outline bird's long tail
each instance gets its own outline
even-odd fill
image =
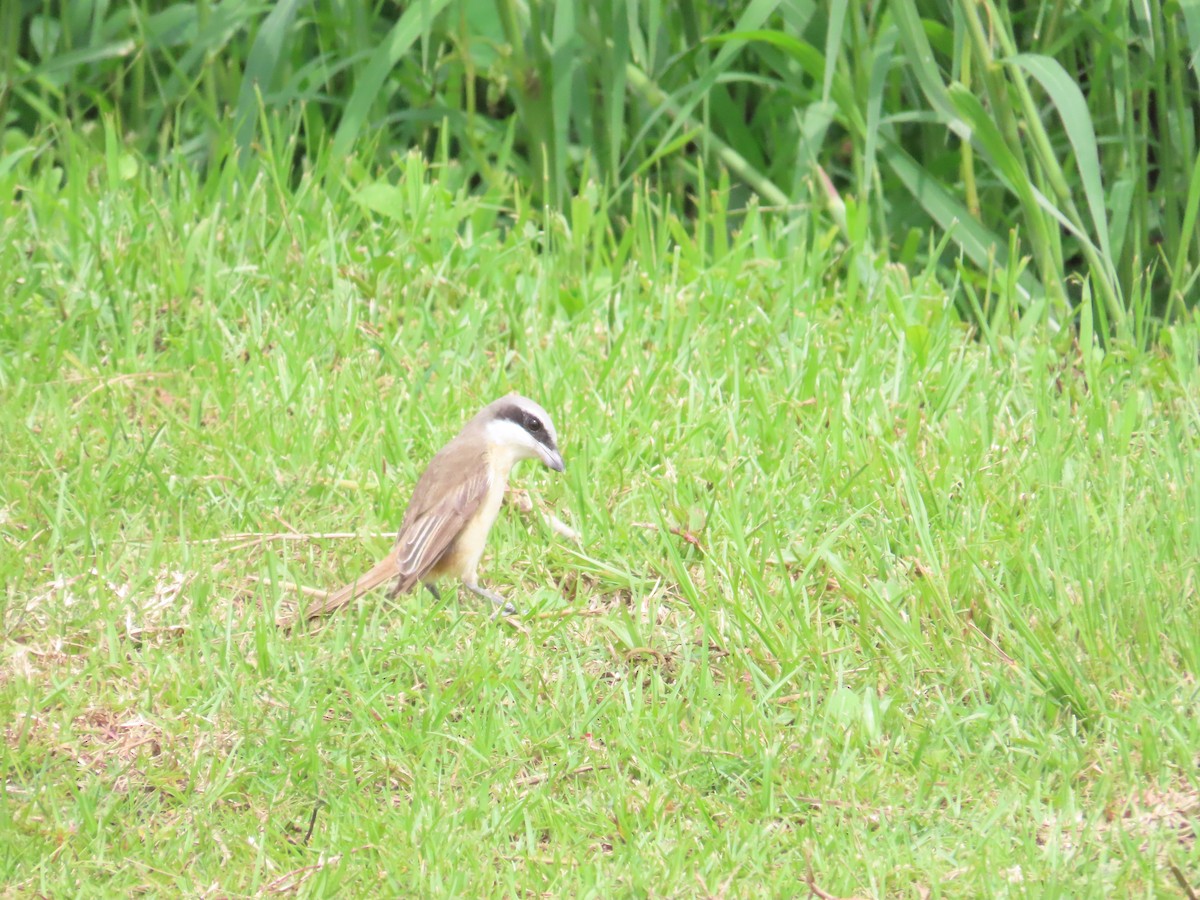
[[[366,593],[398,575],[398,571],[395,548],[388,555],[363,575],[346,585],[330,594],[325,598],[290,616],[280,618],[276,623],[283,628],[290,628],[301,619],[312,619],[330,614]]]

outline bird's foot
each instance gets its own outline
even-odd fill
[[[514,604],[509,601],[501,601],[496,607],[490,618],[494,620],[502,615],[505,617],[520,615],[519,610]]]
[[[506,617],[520,614],[516,606],[499,595],[476,584],[466,584],[467,588],[477,595],[487,599],[496,607],[490,618],[495,619],[502,615]]]

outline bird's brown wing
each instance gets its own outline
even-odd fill
[[[467,521],[479,507],[489,487],[489,470],[484,452],[453,440],[436,455],[418,481],[401,525],[396,542],[389,554],[362,576],[304,610],[303,617],[309,619],[327,615],[392,578],[397,579],[390,596],[408,591],[428,573],[451,545]],[[278,621],[282,627],[290,627],[295,621],[290,617]]]
[[[490,474],[485,453],[477,448],[453,441],[436,455],[418,482],[398,533],[395,551],[397,581],[390,595],[394,596],[409,590],[429,573],[450,547],[466,523],[479,508],[489,488]]]

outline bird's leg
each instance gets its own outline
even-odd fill
[[[432,583],[426,582],[425,586],[433,596],[436,602],[441,602],[441,597],[440,590]]]
[[[502,614],[506,616],[518,615],[518,610],[514,605],[499,595],[482,587],[473,580],[464,580],[464,584],[471,592],[492,602],[496,608],[492,618]]]

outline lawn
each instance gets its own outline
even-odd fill
[[[383,171],[321,160],[297,177],[286,149],[200,175],[185,164],[148,165],[99,133],[66,139],[59,166],[26,155],[0,174],[0,614],[0,793],[0,882],[5,896],[272,895],[750,897],[773,896],[1184,896],[1200,882],[1200,585],[1200,327],[1183,320],[1151,343],[1095,339],[1086,313],[1077,331],[1026,318],[1013,280],[946,277],[952,258],[921,272],[875,263],[819,218],[734,213],[721,190],[703,197],[696,222],[682,223],[642,191],[628,220],[610,227],[593,189],[574,198],[570,220],[532,210],[508,181],[472,193],[455,167],[402,156]],[[543,403],[558,424],[567,473],[521,466],[484,558],[481,580],[524,610],[505,622],[467,591],[362,598],[319,627],[281,632],[275,617],[363,572],[386,551],[423,464],[480,406],[513,389]],[[574,542],[552,527],[553,516],[580,533]]]

